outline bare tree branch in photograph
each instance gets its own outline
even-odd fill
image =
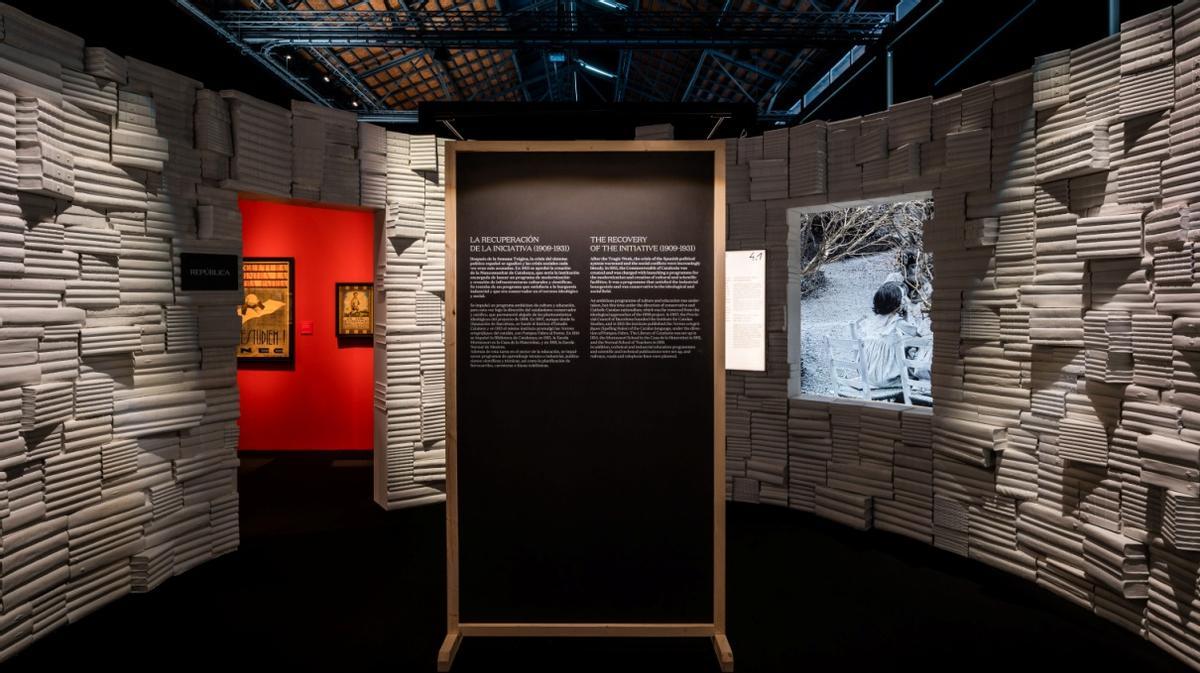
[[[921,249],[923,223],[932,215],[932,204],[927,201],[908,201],[877,205],[847,208],[804,215],[799,225],[799,232],[793,232],[793,239],[799,241],[801,254],[800,263],[792,266],[792,273],[802,278],[816,272],[827,263],[887,250],[909,248]]]

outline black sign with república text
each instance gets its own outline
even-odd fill
[[[180,253],[181,271],[181,291],[236,291],[238,287],[238,255],[232,255],[201,253]]]

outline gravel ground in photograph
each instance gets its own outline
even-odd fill
[[[891,272],[899,270],[896,265],[894,251],[832,262],[823,266],[827,283],[814,294],[804,299],[801,308],[801,330],[803,365],[801,388],[804,394],[831,395],[831,374],[826,370],[823,337],[833,331],[839,336],[848,337],[848,324],[871,312],[874,293]]]

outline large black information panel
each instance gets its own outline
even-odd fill
[[[714,155],[711,151],[459,152],[455,164],[457,484],[460,619],[464,623],[714,623]]]

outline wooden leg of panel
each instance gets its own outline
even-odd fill
[[[719,632],[712,636],[712,640],[714,648],[718,661],[722,673],[732,673],[734,669],[734,663],[732,651],[729,641],[724,633]]]
[[[448,673],[451,669],[456,655],[462,641],[462,636],[459,631],[455,630],[447,633],[443,643],[438,653],[437,662],[437,669],[439,673]]]

